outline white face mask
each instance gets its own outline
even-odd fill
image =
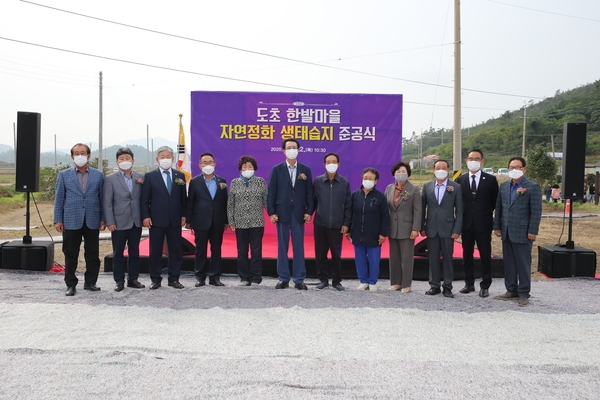
[[[88,159],[86,155],[78,155],[73,157],[74,161],[74,162],[78,167],[82,167],[84,166],[88,163]]]
[[[254,170],[253,170],[248,169],[241,172],[241,175],[247,179],[250,179],[254,174]]]
[[[131,169],[133,164],[132,162],[128,161],[124,161],[118,164],[118,165],[121,170],[127,171]]]
[[[203,167],[202,168],[202,172],[206,175],[210,175],[214,172],[215,168],[215,167],[211,165],[207,165]]]
[[[327,164],[325,167],[328,173],[334,173],[336,172],[338,168],[338,164]]]
[[[508,176],[512,179],[517,180],[523,176],[524,174],[525,173],[521,170],[515,169],[509,171]]]
[[[408,179],[408,174],[406,173],[396,173],[395,176],[395,180],[398,182],[406,182]]]
[[[298,154],[298,149],[288,149],[284,151],[287,158],[293,160],[297,158]]]
[[[166,159],[160,159],[159,161],[159,165],[162,169],[166,170],[172,167],[172,159],[168,158],[164,158]]]
[[[441,180],[446,179],[448,175],[448,171],[444,170],[436,170],[434,173],[435,177],[439,180]]]
[[[469,171],[479,171],[481,167],[481,163],[478,161],[468,161],[467,164]]]
[[[375,185],[375,182],[370,180],[363,180],[362,183],[363,187],[368,190],[372,190]]]

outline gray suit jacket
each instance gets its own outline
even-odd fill
[[[390,239],[409,239],[412,230],[420,231],[422,222],[422,203],[421,194],[418,187],[407,181],[404,190],[408,194],[408,198],[401,194],[400,200],[397,206],[394,205],[395,184],[390,184],[386,187],[385,194],[390,215],[391,223],[389,234]]]
[[[510,200],[511,180],[504,182],[500,185],[499,194],[497,199],[493,230],[502,230],[502,240],[509,240],[515,243],[529,243],[528,234],[538,235],[541,217],[542,207],[542,195],[540,185],[523,177],[519,183],[519,187],[524,190],[521,194],[515,193],[512,203]]]
[[[118,230],[126,230],[131,228],[135,225],[137,227],[142,227],[142,222],[140,208],[141,191],[142,185],[138,180],[143,182],[144,176],[136,172],[132,172],[132,191],[130,192],[120,171],[118,171],[107,176],[104,182],[104,200],[103,207],[107,226],[112,225],[116,225]]]
[[[422,208],[423,212],[422,227],[428,237],[433,237],[438,235],[442,238],[451,238],[452,234],[460,234],[462,229],[463,209],[461,186],[458,184],[449,180],[447,182],[447,188],[440,204],[438,204],[435,191],[437,181],[433,180],[424,184],[422,195]],[[452,192],[448,191],[450,187],[454,188]]]

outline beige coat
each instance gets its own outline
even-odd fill
[[[389,238],[394,239],[409,239],[412,230],[421,231],[422,207],[422,203],[421,194],[418,187],[408,181],[405,186],[404,191],[409,193],[408,199],[404,200],[405,195],[402,195],[397,207],[394,207],[394,197],[395,185],[391,184],[386,187],[385,194],[391,221],[391,226],[389,232]]]

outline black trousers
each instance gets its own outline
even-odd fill
[[[208,230],[194,230],[195,238],[195,274],[198,281],[205,281],[207,274],[210,280],[221,278],[221,262],[222,258],[221,251],[223,239],[224,225],[215,227],[213,222]],[[211,256],[209,261],[207,257],[207,246],[209,241],[210,242]]]
[[[162,280],[162,258],[164,241],[166,237],[168,253],[168,282],[174,282],[179,280],[182,262],[182,253],[181,226],[157,227],[153,225],[149,231],[150,248],[149,263],[149,272],[152,282],[160,283]]]
[[[118,230],[111,232],[111,236],[113,249],[113,276],[116,283],[124,283],[125,279],[125,271],[128,270],[128,281],[138,280],[140,267],[139,246],[142,231],[141,227],[134,226],[126,230]],[[127,269],[125,258],[123,255],[125,247],[127,245],[128,253]]]
[[[78,280],[76,273],[82,238],[84,241],[84,255],[86,266],[84,277],[85,284],[96,284],[98,277],[100,268],[99,249],[99,229],[91,229],[87,227],[84,220],[82,228],[75,230],[64,230],[62,235],[63,239],[63,244],[62,248],[65,259],[65,275],[64,280],[68,288],[78,284]]]
[[[462,231],[463,262],[465,281],[466,285],[474,286],[474,258],[473,256],[475,243],[477,243],[477,247],[480,253],[482,280],[480,284],[480,289],[489,289],[492,282],[491,259],[491,253],[492,249],[491,244],[491,236],[492,232],[479,232],[475,230],[472,223],[470,230]]]
[[[262,257],[262,240],[264,233],[264,227],[256,227],[254,228],[242,229],[236,228],[235,232],[236,236],[238,260],[237,265],[238,274],[241,281],[246,281],[256,283],[261,283],[262,279],[262,268],[263,264]],[[249,260],[248,253],[249,247],[251,256]]]
[[[326,282],[331,278],[333,283],[339,283],[342,281],[341,274],[341,258],[342,242],[343,236],[341,232],[341,228],[330,228],[314,225],[315,252],[317,273],[319,278],[322,282]],[[331,252],[331,260],[328,260],[328,253]]]

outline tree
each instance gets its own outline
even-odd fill
[[[538,145],[527,152],[527,177],[543,186],[547,183],[552,183],[556,180],[557,168],[556,163],[554,159],[548,155],[546,151],[542,145]]]

